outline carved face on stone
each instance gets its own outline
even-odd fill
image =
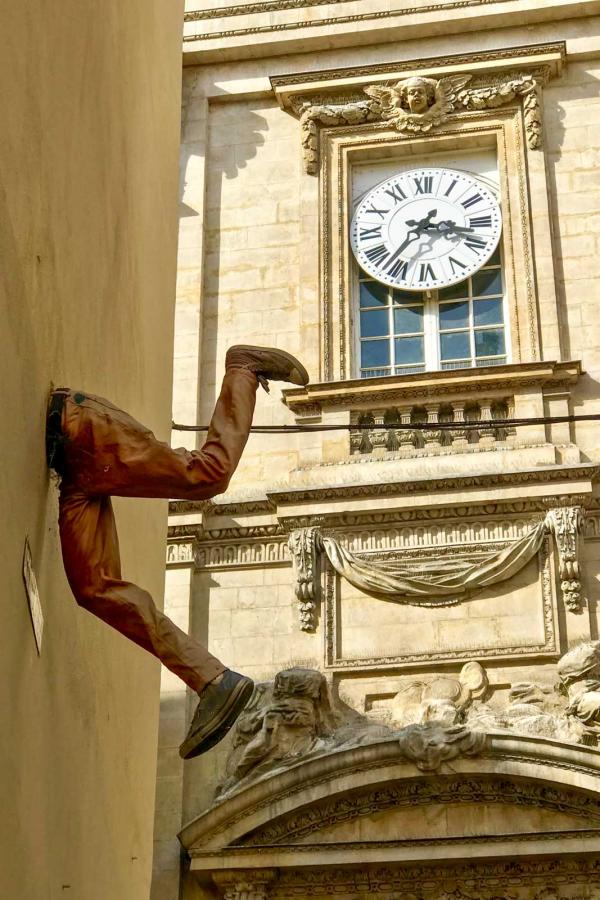
[[[435,98],[435,83],[431,79],[415,78],[411,78],[399,83],[397,87],[403,105],[409,109],[412,114],[423,114],[427,112],[429,108],[433,103]]]

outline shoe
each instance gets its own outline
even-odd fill
[[[68,393],[67,389],[57,389],[50,394],[46,420],[45,444],[47,465],[59,475],[63,477],[65,468],[64,449],[65,439],[62,429],[62,409]]]
[[[269,393],[268,380],[283,381],[303,386],[309,383],[309,377],[307,371],[295,357],[284,351],[273,348],[268,348],[246,345],[235,345],[228,349],[226,356],[226,370],[230,368],[246,368],[254,373],[265,390]]]
[[[254,682],[248,677],[226,669],[219,683],[210,682],[199,695],[199,701],[187,735],[179,749],[180,756],[184,759],[189,759],[207,752],[227,734],[251,698],[254,688]]]

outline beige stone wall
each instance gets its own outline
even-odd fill
[[[181,236],[176,351],[175,420],[206,424],[217,396],[227,345],[237,342],[274,343],[302,356],[314,382],[322,379],[323,184],[303,172],[299,120],[278,107],[268,77],[462,55],[466,67],[472,54],[565,40],[566,68],[543,89],[544,145],[527,160],[529,183],[518,196],[515,144],[508,143],[510,161],[498,156],[501,175],[510,181],[513,226],[529,208],[541,301],[531,331],[539,331],[542,362],[580,360],[584,373],[565,386],[522,382],[516,406],[524,415],[565,412],[569,391],[573,412],[597,412],[599,331],[595,297],[599,251],[596,221],[600,196],[597,168],[600,60],[600,4],[522,0],[457,4],[384,4],[370,1],[360,5],[340,3],[281,9],[254,3],[250,14],[231,8],[221,22],[208,4],[190,3],[185,45]],[[281,544],[302,516],[338,530],[341,541],[356,550],[390,549],[376,515],[398,516],[392,527],[416,531],[453,517],[457,506],[465,520],[478,516],[484,541],[501,536],[501,517],[526,529],[546,497],[586,497],[595,522],[598,500],[585,471],[543,483],[542,475],[516,475],[600,460],[596,422],[573,427],[521,431],[523,446],[507,452],[385,458],[384,452],[350,458],[347,434],[252,437],[227,495],[211,510],[180,509],[171,519],[171,539],[189,541],[184,556],[170,558],[168,604],[225,661],[260,681],[293,664],[325,670],[334,694],[362,713],[392,697],[410,681],[457,673],[471,651],[485,666],[499,702],[507,702],[510,684],[534,680],[551,693],[556,682],[556,660],[569,644],[597,636],[599,544],[590,526],[583,554],[585,592],[590,601],[581,615],[566,610],[554,550],[543,575],[534,562],[516,578],[466,604],[437,610],[383,603],[338,584],[331,605],[320,604],[315,633],[300,630],[290,555]],[[154,900],[180,900],[180,849],[172,833],[210,805],[215,786],[223,778],[230,740],[184,768],[175,755],[192,708],[183,690],[166,676],[163,683],[164,715],[159,754],[164,763],[158,789]],[[294,423],[275,384],[269,397],[259,391],[256,423]],[[319,421],[350,422],[347,405],[335,403],[333,384]],[[417,489],[384,493],[381,484],[441,477]],[[522,364],[534,359],[525,314],[521,312]],[[328,486],[372,485],[355,494],[327,494]],[[281,493],[287,485],[314,494],[290,499]],[[189,897],[212,895],[184,878]],[[333,239],[329,263],[335,276],[341,268]],[[410,667],[401,660],[410,651],[423,653]],[[418,535],[401,546],[422,547]],[[457,530],[449,544],[468,540]],[[415,393],[424,402],[424,384]],[[451,478],[465,479],[457,490]]]
[[[166,437],[169,425],[176,234],[177,149],[180,112],[179,56],[182,3],[168,1],[91,3],[72,0],[62,4],[3,4],[0,106],[3,125],[0,146],[1,191],[0,368],[2,389],[0,558],[3,635],[0,678],[2,826],[0,840],[0,896],[22,900],[59,898],[147,900],[151,855],[159,667],[149,656],[76,606],[63,573],[57,529],[57,489],[43,459],[45,407],[50,386],[69,385],[107,396]],[[161,602],[166,504],[150,500],[116,503],[125,575],[149,588]],[[21,574],[25,536],[29,536],[44,616],[42,655],[37,654]]]

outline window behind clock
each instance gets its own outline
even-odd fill
[[[500,251],[496,251],[486,264],[469,278],[452,286],[435,291],[415,292],[397,290],[375,280],[361,270],[359,274],[359,297],[360,309],[359,340],[360,374],[362,378],[390,375],[402,375],[432,370],[500,365],[507,362],[507,346],[504,309],[504,283]]]

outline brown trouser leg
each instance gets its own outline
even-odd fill
[[[66,471],[61,485],[59,522],[63,557],[66,573],[77,602],[158,658],[197,692],[227,668],[199,643],[180,629],[158,610],[147,591],[121,579],[119,548],[110,495],[161,498],[206,499],[224,491],[238,463],[247,440],[254,410],[257,380],[248,370],[238,369],[226,373],[204,446],[200,451],[174,450],[156,439],[148,429],[104,399],[70,391],[65,401],[62,423],[67,442],[65,451]]]

